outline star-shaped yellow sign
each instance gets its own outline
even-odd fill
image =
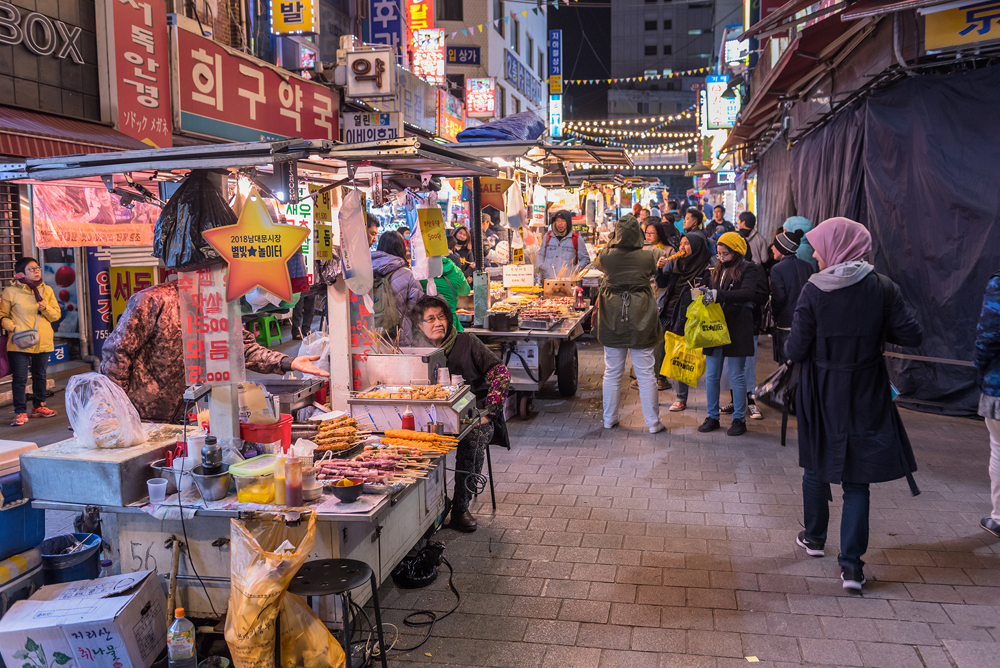
[[[263,203],[259,192],[254,187],[248,196],[236,225],[220,227],[204,232],[203,237],[226,261],[229,266],[227,300],[234,301],[258,286],[285,301],[292,300],[292,291],[287,262],[302,245],[309,233],[308,229],[291,225],[278,225],[274,224]]]
[[[481,190],[480,203],[481,208],[493,207],[500,211],[504,211],[506,209],[503,197],[504,193],[515,181],[500,178],[488,177],[480,177]],[[466,182],[471,191],[472,186],[471,179]]]

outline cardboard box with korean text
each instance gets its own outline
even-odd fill
[[[63,666],[74,668],[149,668],[166,645],[165,595],[154,570],[92,580],[45,586],[27,600],[16,603],[0,621],[0,654],[7,666],[27,665],[48,668]]]

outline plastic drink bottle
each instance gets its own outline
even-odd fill
[[[184,608],[175,608],[175,620],[169,628],[167,638],[168,668],[197,668],[197,660],[195,646],[195,632],[194,625],[184,617]]]
[[[286,456],[283,454],[278,454],[275,460],[274,469],[275,504],[279,506],[284,506],[286,497],[286,483],[285,474]]]
[[[286,460],[285,467],[285,505],[289,507],[299,507],[303,505],[302,469],[301,460],[297,457],[293,445]]]

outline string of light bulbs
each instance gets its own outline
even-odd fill
[[[615,126],[644,125],[650,124],[663,125],[686,118],[691,118],[691,112],[697,109],[697,104],[693,104],[684,110],[672,115],[662,116],[647,116],[634,118],[622,119],[587,120],[588,121],[572,120],[567,120],[563,122],[564,127],[585,129],[590,128]]]
[[[604,128],[600,128],[590,133],[574,130],[568,130],[563,133],[597,141],[610,139],[613,137],[599,136],[600,135],[613,135],[620,138],[628,137],[649,138],[684,138],[693,136],[697,136],[697,132],[680,132],[674,133],[639,131],[629,131]]]

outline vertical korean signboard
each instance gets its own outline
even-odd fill
[[[437,93],[439,98],[438,107],[437,136],[445,139],[450,142],[457,142],[457,134],[465,129],[465,116],[462,102],[446,91],[442,90]]]
[[[184,381],[186,385],[206,384],[210,386],[230,384],[245,381],[245,368],[239,300],[227,302],[226,295],[227,267],[216,266],[192,272],[178,272],[178,284],[185,374]]]
[[[734,91],[735,95],[731,98],[723,97],[723,93],[728,89],[729,75],[708,75],[706,79],[707,99],[707,129],[712,130],[733,128],[740,108],[740,96],[738,90]]]
[[[416,31],[421,30],[434,28],[434,0],[404,0],[406,9],[405,17],[406,29],[406,42],[407,48],[413,52],[414,46],[414,36]]]
[[[97,247],[91,246],[86,248],[87,271],[89,288],[91,337],[94,356],[101,357],[104,343],[112,331],[109,265],[109,261],[106,257],[102,257]]]
[[[156,284],[157,266],[134,267],[110,267],[109,272],[109,282],[112,310],[112,327],[116,326],[120,317],[123,313],[128,300],[132,295]]]
[[[383,44],[391,46],[398,63],[402,64],[402,49],[405,36],[403,29],[402,15],[400,9],[401,0],[369,0],[369,41],[373,44]]]
[[[549,30],[549,42],[548,46],[549,60],[549,70],[548,75],[550,100],[549,107],[549,128],[551,137],[562,137],[562,49],[562,30]]]
[[[298,189],[299,193],[299,201],[292,203],[287,203],[283,205],[286,222],[308,230],[310,235],[306,237],[301,248],[306,266],[307,275],[311,284],[314,279],[313,273],[315,256],[312,247],[314,216],[314,207],[313,200],[310,196],[310,186],[306,184],[300,184]]]
[[[109,59],[114,61],[113,85],[117,114],[117,126],[120,132],[137,139],[155,148],[172,147],[172,131],[170,94],[167,15],[165,0],[114,0],[110,3],[113,41],[109,46]]]

